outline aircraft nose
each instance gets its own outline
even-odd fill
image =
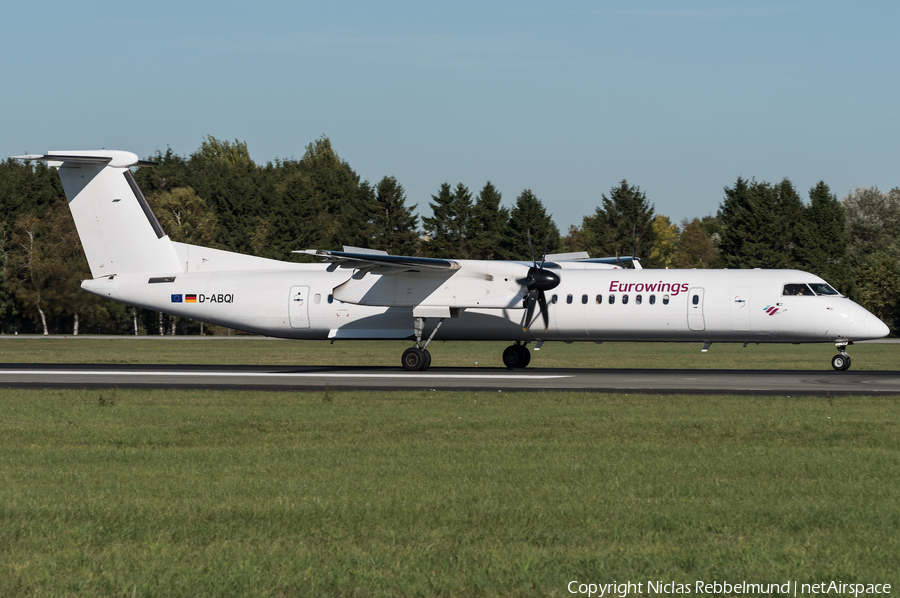
[[[873,315],[869,318],[868,326],[867,326],[870,338],[881,338],[890,334],[890,328],[879,319]]]

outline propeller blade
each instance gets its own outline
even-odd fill
[[[549,316],[547,304],[544,292],[542,290],[538,292],[538,302],[541,312],[545,326],[545,333],[549,328]]]
[[[524,332],[530,328],[534,314],[535,304],[539,305],[541,314],[545,327],[545,333],[549,328],[549,314],[544,291],[556,288],[560,283],[559,275],[552,271],[544,268],[549,242],[550,232],[548,231],[546,238],[540,266],[536,262],[530,230],[529,228],[527,234],[529,247],[532,254],[533,267],[529,268],[526,278],[516,280],[528,290],[524,300],[524,305],[526,312],[522,328]]]
[[[530,233],[530,227],[527,231],[527,238],[532,257],[534,267],[537,267],[534,250]]]
[[[526,298],[526,314],[524,323],[523,327],[523,331],[527,331],[530,327],[532,320],[535,305],[536,301],[536,296],[538,295],[538,291],[534,290],[530,290]]]
[[[540,268],[543,269],[546,255],[547,255],[547,251],[549,246],[549,243],[550,231],[548,231],[545,241],[545,245],[544,250],[542,254],[542,259]]]

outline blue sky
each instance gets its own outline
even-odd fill
[[[396,175],[420,213],[430,214],[427,202],[443,182],[464,183],[475,193],[490,179],[510,206],[522,189],[531,188],[544,203],[563,232],[591,212],[622,178],[641,187],[657,210],[674,221],[716,212],[724,192],[740,176],[774,182],[788,176],[803,194],[821,179],[840,197],[857,186],[900,187],[900,46],[896,33],[900,4],[892,2],[530,2],[281,2],[45,2],[7,4],[0,20],[0,47],[4,55],[0,101],[0,155],[63,149],[127,149],[144,157],[167,147],[184,156],[196,150],[205,136],[246,141],[256,162],[301,156],[307,144],[324,134],[361,177],[376,183],[384,175]]]

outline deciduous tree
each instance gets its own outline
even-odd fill
[[[648,262],[645,267],[660,268],[669,268],[675,265],[679,239],[679,229],[677,225],[671,222],[667,216],[657,214],[654,219],[652,225],[653,233],[655,237],[655,242],[650,252],[650,256]]]
[[[48,307],[47,299],[54,273],[58,271],[57,261],[59,256],[47,251],[42,238],[45,233],[44,223],[33,214],[22,214],[16,220],[12,235],[10,248],[7,259],[8,266],[12,274],[11,281],[15,296],[21,303],[26,314],[34,318],[40,323],[44,335],[48,335],[47,315]]]
[[[177,187],[169,191],[163,191],[151,195],[147,198],[164,231],[173,241],[203,246],[214,246],[219,233],[218,219],[215,213],[202,198],[197,195],[191,187]]]
[[[695,218],[689,222],[686,218],[682,223],[682,228],[679,238],[679,243],[676,255],[676,268],[712,268],[717,266],[718,258],[718,253],[711,237],[699,218]]]

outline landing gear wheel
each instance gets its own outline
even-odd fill
[[[430,362],[430,357],[427,352],[417,347],[410,347],[403,352],[401,360],[403,368],[408,371],[422,371],[427,367],[426,363]]]
[[[425,356],[425,363],[423,368],[422,369],[423,371],[429,369],[432,359],[431,353],[426,350],[428,349],[423,349],[423,352]]]
[[[523,357],[521,366],[520,367],[524,368],[528,367],[531,360],[531,354],[527,347],[523,345],[519,345],[518,347]]]
[[[526,368],[530,360],[530,353],[527,348],[521,345],[511,345],[504,350],[503,355],[503,361],[505,366],[512,369],[521,368]]]
[[[831,365],[835,370],[842,371],[849,369],[851,362],[849,355],[838,354],[833,357],[831,361]]]

